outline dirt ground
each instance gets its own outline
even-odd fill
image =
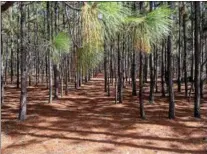
[[[202,119],[195,119],[193,116],[193,98],[190,102],[184,98],[183,93],[177,94],[175,98],[176,106],[176,120],[168,120],[168,98],[161,98],[160,93],[156,93],[154,105],[148,103],[149,88],[145,87],[145,110],[147,119],[142,121],[139,117],[139,104],[136,97],[132,97],[130,86],[124,89],[124,100],[122,104],[114,104],[113,89],[111,93],[111,97],[107,97],[103,89],[104,82],[100,74],[98,77],[84,85],[79,90],[70,89],[69,95],[59,99],[48,105],[48,92],[46,88],[42,86],[34,87],[29,87],[27,117],[26,122],[20,122],[17,120],[19,103],[19,90],[11,86],[6,87],[5,102],[2,108],[2,132],[1,136],[2,142],[2,148],[1,150],[3,154],[94,154],[100,153],[127,154],[153,154],[184,153],[207,154],[207,143],[204,139],[207,135],[207,95],[205,90],[205,97],[202,101],[201,108]]]

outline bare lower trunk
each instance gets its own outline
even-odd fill
[[[59,72],[57,64],[55,64],[53,65],[54,75],[54,82],[55,86],[54,99],[58,99],[58,95],[59,85]]]
[[[143,54],[141,50],[140,53],[140,66],[139,81],[139,90],[140,88],[139,92],[139,96],[140,110],[140,115],[142,119],[143,119],[147,118],[145,116],[144,106],[143,97]]]
[[[24,121],[26,118],[27,100],[27,70],[26,65],[27,67],[26,60],[26,53],[27,53],[23,46],[23,41],[24,33],[23,35],[24,24],[25,16],[23,2],[21,2],[20,7],[21,17],[20,21],[21,19],[20,25],[21,23],[20,28],[20,37],[21,53],[21,92],[20,101],[19,116],[19,120]]]
[[[172,34],[169,34],[167,43],[167,47],[168,51],[167,50],[168,65],[167,64],[168,68],[168,82],[167,80],[168,84],[169,98],[169,119],[174,119],[175,117],[175,109],[174,96],[173,81],[173,74],[172,69],[173,71],[172,62]],[[172,2],[167,2],[169,3],[171,8],[172,8]]]
[[[153,53],[151,53],[150,56],[150,92],[149,103],[153,103],[154,101],[154,82],[155,84],[154,77],[154,68],[153,57]]]
[[[200,23],[200,2],[194,2],[195,12],[195,42],[194,40],[195,44],[195,83],[194,81],[195,85],[194,84],[195,88],[195,92],[194,109],[194,115],[196,118],[200,118],[200,55],[201,57],[200,52],[201,54],[200,49],[200,25],[199,27]]]
[[[49,69],[48,67],[49,71],[49,103],[52,103],[52,93],[53,89],[52,82],[52,65],[51,58],[49,58]]]

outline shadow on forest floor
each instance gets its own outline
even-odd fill
[[[155,93],[155,100],[154,104],[148,104],[148,92],[145,92],[145,110],[147,119],[142,121],[139,117],[139,104],[136,96],[132,97],[129,84],[124,90],[124,100],[122,104],[114,104],[114,99],[113,95],[115,90],[111,87],[111,96],[107,97],[103,90],[103,80],[96,78],[82,86],[79,90],[73,90],[69,91],[69,95],[58,100],[54,100],[52,104],[48,104],[48,92],[46,88],[41,86],[33,88],[29,88],[27,118],[26,122],[20,122],[16,120],[18,115],[19,97],[19,91],[14,88],[6,88],[5,102],[2,108],[2,152],[6,154],[13,153],[28,153],[32,154],[55,153],[134,153],[156,153],[159,151],[163,153],[206,153],[207,144],[203,139],[207,133],[207,109],[206,96],[201,105],[201,109],[202,119],[195,119],[193,116],[193,101],[189,102],[182,96],[175,96],[176,108],[176,120],[171,120],[167,119],[168,113],[168,97],[162,98],[159,93]]]

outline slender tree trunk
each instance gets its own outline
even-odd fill
[[[63,69],[61,69],[61,78],[60,76],[61,82],[61,99],[63,96],[63,91],[64,83],[63,79],[64,75],[63,73]]]
[[[179,5],[179,40],[178,55],[178,80],[177,78],[178,82],[177,80],[178,86],[178,92],[181,92],[181,8]]]
[[[118,88],[116,87],[118,87],[117,84],[117,76],[118,72],[117,74],[118,69],[117,71],[117,65],[118,65],[116,60],[115,59],[115,64],[114,68],[115,74],[115,104],[117,104],[118,93],[117,95]]]
[[[118,42],[117,40],[118,44],[117,46],[118,46],[117,56],[118,54],[118,95],[119,103],[122,103],[122,86],[123,88],[122,83],[122,77],[121,66],[122,60],[121,62],[121,57],[120,44],[119,45],[120,41],[120,36],[119,35],[121,34],[118,34]]]
[[[135,68],[136,64],[135,59],[136,56],[135,49],[133,49],[132,58],[131,74],[132,82],[132,95],[135,96],[137,95],[136,88],[136,76],[135,71],[136,73],[136,66]]]
[[[144,80],[143,81],[145,83],[147,82],[147,78],[148,78],[148,54],[145,55],[145,64],[144,64]],[[150,68],[151,69],[151,68]],[[151,70],[150,71],[151,71]]]
[[[107,92],[107,54],[105,42],[104,44],[104,92]]]
[[[200,58],[201,54],[200,49],[200,32],[199,34],[200,30],[200,2],[194,2],[195,14],[195,35],[194,40],[195,38],[194,44],[195,42],[195,92],[194,109],[194,115],[196,118],[200,118]]]
[[[32,64],[29,64],[28,72],[29,76],[29,85],[30,87],[32,83],[31,79],[32,81],[32,73],[31,69],[33,69],[29,66]],[[29,21],[27,24],[27,31],[28,35],[27,40],[28,38],[28,44],[30,44],[30,23]],[[27,9],[27,14],[28,14],[27,18],[28,22],[30,19],[30,7],[28,4]],[[31,53],[32,52],[28,53],[31,54]]]
[[[25,17],[24,5],[22,1],[20,4],[20,11],[21,15],[20,24],[20,38],[21,54],[21,92],[20,103],[19,116],[19,120],[24,121],[26,118],[27,102],[27,70],[26,65],[27,67],[26,60],[26,55],[27,51],[24,49],[23,42],[24,35],[23,31],[24,27]]]
[[[172,68],[172,35],[171,33],[168,37],[167,47],[168,49],[167,56],[168,54],[168,81],[169,97],[169,117],[170,119],[174,119],[175,117],[175,111],[174,96],[173,82],[172,73],[173,75]],[[168,2],[171,8],[173,9],[172,6],[173,5],[172,2]]]
[[[154,62],[155,69],[154,70],[154,78],[155,82],[154,80],[155,90],[156,94],[158,91],[158,81],[157,83],[158,77],[158,70],[157,72],[158,68],[157,69],[158,65],[159,58],[158,54],[158,50],[156,47],[155,51]]]
[[[110,51],[108,51],[108,61],[110,64],[108,64],[108,68],[107,71],[108,69],[107,73],[110,74],[110,68],[111,64],[112,60],[111,62],[110,58],[111,60],[110,53],[112,50],[112,45],[110,45]],[[108,75],[107,86],[107,95],[110,96],[110,75]]]
[[[20,65],[19,62],[19,53],[20,49],[18,48],[20,48],[19,44],[20,34],[17,34],[17,42],[18,40],[17,47],[17,53],[16,57],[17,61],[17,66],[16,64],[17,68],[17,78],[16,87],[19,88],[20,81],[19,78],[19,68],[20,70],[19,65]],[[20,18],[18,15],[17,20],[18,24],[16,25],[20,25]],[[19,26],[18,27],[19,29]]]
[[[0,57],[0,61],[1,67],[0,65],[1,69],[1,80],[0,84],[1,92],[1,106],[4,102],[4,71],[3,56],[3,48],[4,50],[3,46],[3,42],[2,33],[1,34],[1,40],[0,38],[1,44],[1,50],[0,55],[1,53]],[[2,18],[2,13],[1,15],[1,20]],[[1,23],[1,28],[2,26],[2,21]]]
[[[150,92],[149,103],[153,103],[154,101],[154,67],[153,58],[153,54],[151,51],[150,56]]]
[[[164,45],[164,41],[163,40],[162,47],[161,60],[161,83],[162,91],[161,89],[162,93],[162,96],[165,97],[165,87],[164,78],[165,74],[164,61],[164,47],[165,49]]]
[[[48,61],[49,65],[48,63],[49,67],[48,65],[49,69],[48,67],[49,73],[49,103],[52,103],[52,88],[53,90],[52,81],[52,67],[51,52],[49,47],[48,50]],[[47,2],[47,35],[48,33],[47,37],[48,35],[47,39],[50,40],[50,19],[49,21],[50,17],[50,2]]]
[[[185,97],[187,97],[188,88],[187,81],[187,53],[186,49],[187,45],[186,38],[186,15],[184,12],[183,17],[183,35],[184,49],[183,47],[184,51],[184,59],[183,63],[185,64],[183,64],[184,70],[184,75],[185,89]],[[185,2],[183,2],[183,10],[185,13]]]
[[[8,65],[8,58],[9,54],[8,45],[9,47],[8,40],[9,40],[7,37],[6,48],[6,53],[5,57],[6,55],[5,66],[5,70],[4,68],[5,74],[5,78],[4,76],[5,82],[4,81],[5,86],[7,83],[7,79]]]
[[[66,86],[65,89],[65,95],[68,95],[68,84],[69,80],[68,82],[69,79],[68,79],[69,65],[69,56],[68,54],[66,58],[66,62],[65,75],[66,76],[65,81]]]
[[[201,19],[200,24],[201,22],[200,27],[200,47],[201,57],[200,76],[200,97],[203,98],[203,88],[204,82],[203,84],[204,80],[203,72],[204,66],[203,68],[204,64],[203,66],[204,60],[204,47],[203,49],[204,45],[204,41],[201,40],[204,40],[204,36],[203,31],[202,33],[204,26],[203,28],[204,24],[203,15],[201,11],[200,14],[201,12],[200,17],[201,18],[200,21]],[[202,7],[202,3],[201,1],[201,5]]]
[[[154,56],[153,52],[155,51],[155,47],[153,47],[153,51],[151,51],[150,56],[150,92],[149,103],[151,103],[151,105],[154,101],[154,85],[155,81],[154,80],[155,76],[154,71],[155,67],[154,69],[154,65],[153,58],[154,60],[153,56]],[[151,2],[150,3],[150,11],[154,10],[153,9],[153,4],[155,3]]]
[[[125,83],[125,79],[126,75],[125,72],[126,74],[125,65],[126,64],[125,61],[127,57],[126,58],[125,47],[125,39],[124,41],[125,36],[123,33],[123,37],[121,38],[123,38],[122,43],[123,47],[122,45],[123,49],[122,47],[123,50],[122,50],[121,67],[122,81],[122,94],[125,87],[126,87]]]
[[[10,72],[11,78],[10,76],[11,81],[11,84],[13,84],[13,75],[14,77],[13,68],[13,57],[14,59],[13,52],[13,35],[12,33],[11,40],[11,53],[10,66]]]
[[[54,99],[58,99],[59,82],[60,73],[59,68],[59,64],[53,64],[54,78],[55,91],[54,94]],[[54,5],[54,22],[55,20],[54,25],[54,31],[56,36],[57,34],[57,2],[55,2]],[[51,20],[51,25],[53,25],[53,20]]]
[[[143,97],[143,54],[141,50],[140,52],[140,62],[139,77],[139,96],[140,110],[140,115],[142,119],[143,119],[147,118],[145,116],[144,106]]]
[[[59,72],[57,64],[53,64],[54,75],[54,79],[55,87],[54,99],[58,99],[58,95],[59,83],[58,76],[59,78]]]

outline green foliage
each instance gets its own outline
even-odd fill
[[[52,45],[52,51],[51,55],[54,63],[58,63],[60,60],[61,54],[65,53],[69,53],[70,52],[71,40],[67,33],[63,32],[58,33],[56,36],[55,36],[53,41],[52,42],[51,47]]]
[[[60,51],[63,52],[68,52],[70,48],[71,42],[71,41],[67,33],[63,32],[61,32],[56,35],[58,36],[55,36],[52,44],[55,49]]]
[[[104,50],[103,44],[105,39],[109,40],[113,39],[116,35],[117,32],[121,30],[122,24],[124,20],[130,13],[129,9],[123,6],[123,4],[118,2],[92,2],[88,3],[84,3],[86,4],[82,7],[81,15],[82,23],[82,37],[83,39],[82,44],[82,48],[80,49],[78,54],[79,54],[78,58],[79,62],[79,66],[85,67],[86,66],[92,68],[90,67],[95,67],[102,59],[102,54]]]
[[[135,14],[135,16],[130,17],[125,20],[125,21],[129,26],[131,31],[132,30],[134,32],[135,38],[134,45],[137,50],[148,52],[151,50],[151,45],[154,44],[159,43],[159,41],[169,34],[170,30],[170,27],[172,23],[172,21],[169,17],[172,12],[167,6],[163,6],[157,9],[150,12],[145,15]]]
[[[106,38],[109,40],[114,39],[112,38],[116,37],[116,33],[121,30],[122,30],[122,25],[124,22],[125,18],[131,14],[131,11],[126,7],[124,7],[122,2],[100,2],[98,6],[98,11],[102,18],[101,20],[103,25],[105,38]]]
[[[85,74],[88,68],[94,68],[102,61],[103,57],[103,52],[85,52],[84,53],[83,48],[79,48],[77,51],[77,58],[78,60],[77,67],[80,72],[80,69],[82,69],[84,74]]]

